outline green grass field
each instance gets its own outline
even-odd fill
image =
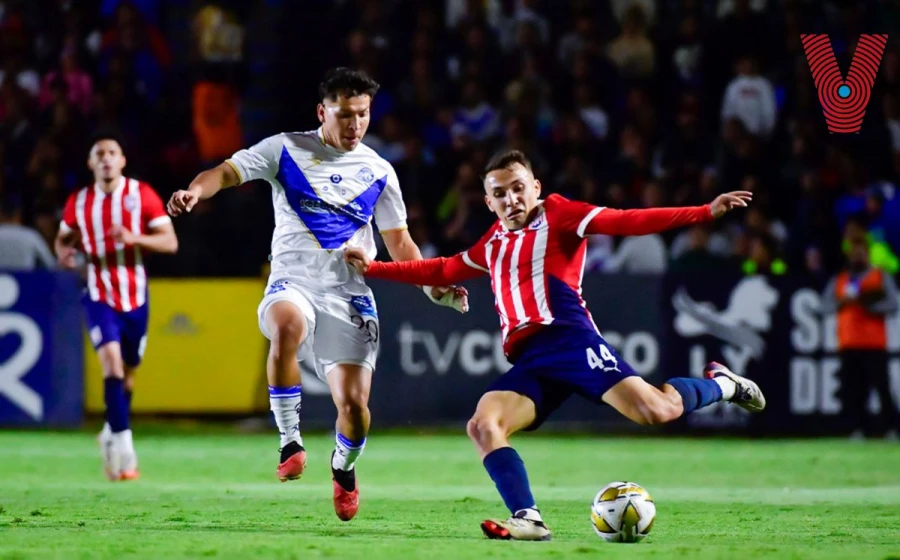
[[[362,496],[361,513],[350,523],[341,523],[332,512],[329,461],[332,440],[326,436],[308,436],[309,466],[303,480],[281,485],[274,477],[277,441],[271,436],[174,431],[141,436],[139,428],[135,439],[141,460],[142,480],[113,484],[103,479],[93,433],[0,432],[0,558],[158,558],[195,557],[304,559],[314,557],[357,558],[508,558],[531,557],[582,558],[810,558],[882,559],[900,556],[900,445],[883,442],[856,443],[840,440],[796,441],[756,441],[523,436],[515,442],[528,466],[535,495],[554,536],[552,543],[487,542],[478,527],[483,518],[507,514],[468,441],[463,436],[374,434],[358,467]],[[658,516],[650,538],[636,545],[605,543],[593,534],[589,521],[589,501],[607,481],[632,480],[646,486],[657,502]]]

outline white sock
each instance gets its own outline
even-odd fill
[[[357,460],[364,450],[366,440],[365,436],[360,442],[353,442],[338,432],[336,432],[336,439],[335,452],[332,459],[332,468],[336,470],[348,471],[352,470]]]
[[[299,385],[291,387],[275,387],[269,386],[270,406],[280,433],[281,448],[293,441],[298,443],[301,447],[303,444],[299,424],[299,413],[301,406],[301,390]]]
[[[112,438],[114,449],[121,454],[129,455],[134,454],[133,437],[131,428],[117,433],[112,433]]]
[[[722,400],[728,401],[734,397],[736,389],[736,383],[726,376],[720,375],[713,379],[719,386],[722,392]]]
[[[108,422],[105,422],[101,431],[100,436],[100,437],[105,439],[110,437],[112,434],[111,428]]]
[[[515,513],[517,514],[523,511],[525,512],[525,519],[534,521],[543,522],[542,516],[536,506],[518,511]]]

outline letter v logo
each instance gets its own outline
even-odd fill
[[[841,74],[828,35],[822,34],[802,34],[801,39],[822,107],[828,129],[832,133],[847,134],[858,133],[861,127],[866,108],[870,100],[871,92],[888,38],[888,34],[870,34],[860,36],[846,79]]]

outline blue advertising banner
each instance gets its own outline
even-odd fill
[[[75,275],[46,272],[19,273],[0,273],[0,426],[36,426],[75,427],[81,422],[83,414],[84,352],[82,317],[80,308],[81,284]]]

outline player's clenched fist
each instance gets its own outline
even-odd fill
[[[368,269],[372,261],[372,260],[363,249],[352,247],[346,249],[344,253],[344,259],[361,274],[364,275]]]
[[[186,190],[181,190],[174,193],[170,199],[167,206],[168,213],[173,216],[178,216],[184,213],[190,212],[199,200],[198,196],[190,191]]]

